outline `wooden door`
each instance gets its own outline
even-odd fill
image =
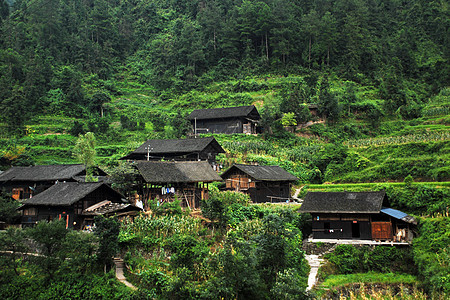
[[[392,224],[389,222],[372,222],[372,239],[377,240],[383,240],[392,239]]]

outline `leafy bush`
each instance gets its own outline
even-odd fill
[[[250,200],[249,196],[242,193],[238,193],[229,191],[223,192],[212,192],[207,200],[202,201],[201,206],[203,215],[208,218],[219,223],[220,226],[224,226],[229,222],[229,217],[227,214],[227,209],[233,204],[239,204],[244,205],[249,204]]]
[[[338,245],[334,252],[325,255],[325,257],[331,265],[323,269],[323,272],[329,273],[324,276],[331,274],[349,274],[373,271],[376,272],[388,272],[415,273],[414,263],[413,262],[411,253],[409,249],[403,249],[390,246],[376,246],[372,248],[364,246],[362,247],[356,247],[352,245],[342,245]]]
[[[449,251],[450,247],[450,218],[445,216],[434,218],[419,218],[419,237],[413,241],[414,260],[417,265],[421,279],[425,282],[427,288],[431,291],[439,294],[450,296],[450,255]]]

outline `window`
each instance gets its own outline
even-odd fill
[[[22,188],[13,188],[12,191],[12,197],[16,200],[23,199],[24,191],[24,189]]]
[[[28,216],[32,216],[37,215],[37,209],[33,207],[29,207],[31,208],[25,208],[23,211],[23,215]]]

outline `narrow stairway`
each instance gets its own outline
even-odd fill
[[[134,289],[135,290],[137,289],[134,285],[127,281],[125,275],[124,277],[124,272],[123,270],[125,266],[124,262],[122,258],[116,257],[114,260],[116,272],[116,278],[121,282],[130,288]]]

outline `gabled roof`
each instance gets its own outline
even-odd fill
[[[161,184],[174,183],[184,183],[205,182],[222,181],[221,177],[214,171],[209,163],[204,161],[184,162],[173,162],[151,161],[140,161],[136,163],[138,171],[147,183]]]
[[[143,210],[129,203],[115,203],[108,200],[104,200],[89,207],[84,210],[83,210],[82,214],[85,215],[105,215],[118,214],[135,211],[137,212]]]
[[[255,120],[259,120],[260,116],[255,106],[253,105],[249,106],[231,107],[225,108],[201,109],[192,111],[188,118],[190,121],[195,119],[199,120],[206,119],[218,119],[238,117],[246,117]]]
[[[149,140],[145,142],[139,147],[134,151],[125,157],[125,159],[130,156],[135,155],[147,155],[148,147],[150,147],[150,155],[160,156],[164,154],[171,154],[196,153],[200,152],[210,145],[216,149],[217,153],[225,153],[224,149],[220,145],[215,139],[214,137],[208,137],[204,138],[180,139],[159,139]]]
[[[266,166],[250,165],[236,164],[232,166],[220,176],[225,179],[229,173],[236,169],[241,171],[253,178],[253,179],[261,181],[296,181],[299,179],[282,168],[278,166]]]
[[[387,204],[387,200],[385,191],[378,191],[374,192],[308,192],[299,211],[313,213],[380,213],[383,203]]]
[[[12,167],[6,171],[0,174],[0,182],[13,181],[53,181],[60,180],[60,181],[72,179],[75,175],[76,176],[84,174],[85,170],[85,166],[81,164],[74,164],[66,165],[43,165],[20,167],[21,166]]]
[[[76,202],[82,199],[99,188],[103,186],[111,190],[117,194],[118,198],[123,198],[125,197],[105,184],[100,182],[90,183],[67,182],[65,183],[59,183],[54,185],[29,199],[22,202],[23,206],[70,206]]]

